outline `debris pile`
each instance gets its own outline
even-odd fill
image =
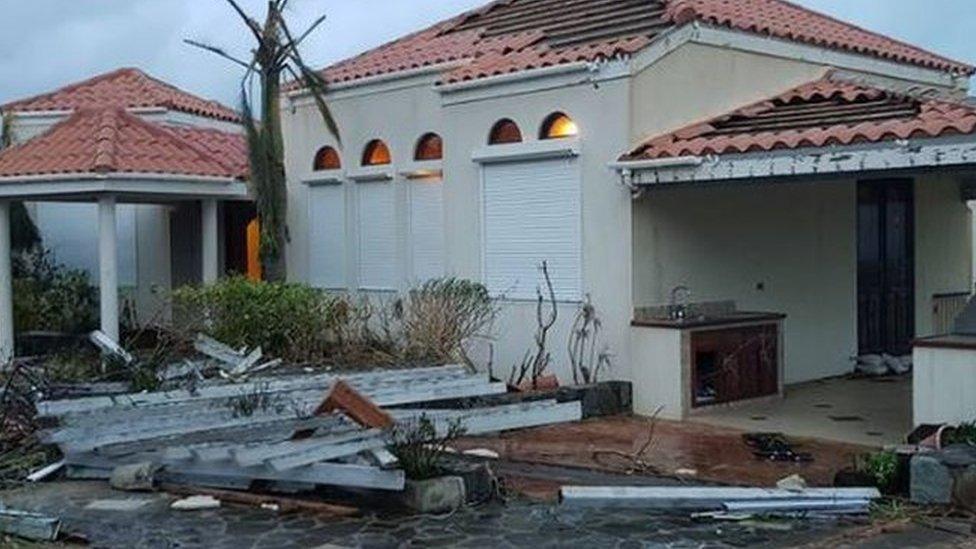
[[[491,382],[487,374],[476,374],[461,366],[439,367],[357,373],[341,377],[331,374],[281,375],[254,378],[239,384],[226,379],[204,380],[191,389],[84,397],[40,402],[36,410],[45,427],[40,440],[61,448],[69,478],[108,480],[126,472],[135,486],[146,483],[228,490],[248,490],[258,482],[264,490],[292,493],[328,486],[395,491],[404,490],[405,476],[388,450],[390,426],[427,417],[441,433],[459,422],[467,435],[475,435],[581,419],[581,403],[547,400],[469,409],[425,409],[424,402],[495,395],[506,392],[505,384]],[[229,379],[252,372],[261,355],[252,351],[227,371]],[[214,354],[240,353],[200,339],[198,343]]]

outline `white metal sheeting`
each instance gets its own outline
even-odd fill
[[[734,505],[739,502],[762,502],[768,504],[779,502],[816,502],[835,501],[853,503],[881,498],[880,492],[874,488],[812,488],[801,491],[757,488],[665,486],[661,487],[573,486],[563,486],[560,492],[560,500],[564,505],[581,506],[609,506],[651,509],[676,509],[702,511],[707,510],[725,510],[728,504]]]

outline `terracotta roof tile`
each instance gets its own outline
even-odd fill
[[[52,92],[16,101],[0,106],[0,110],[7,112],[48,111],[72,111],[82,109],[114,107],[135,108],[165,108],[214,119],[233,122],[241,120],[238,113],[220,103],[198,97],[152,77],[138,69],[124,68],[63,87]]]
[[[167,126],[150,123],[120,108],[80,109],[43,134],[17,146],[0,151],[0,177],[19,177],[64,174],[150,173],[155,174],[243,178],[246,174],[245,135],[209,129]]]
[[[937,98],[921,98],[829,76],[823,79],[798,87],[776,97],[762,101],[703,123],[695,124],[649,140],[622,158],[626,161],[686,156],[700,156],[880,142],[976,133],[976,106]]]
[[[446,69],[442,82],[450,83],[581,61],[593,62],[633,54],[649,44],[664,31],[693,21],[916,65],[944,71],[971,74],[976,70],[970,66],[795,5],[785,0],[498,0],[478,9],[448,20],[329,67],[322,72],[329,82],[337,83],[456,62],[462,66]]]
[[[878,57],[885,59],[946,71],[973,74],[975,69],[970,65],[958,62],[911,45],[839,20],[783,0],[669,0],[668,11],[671,19],[679,24],[694,20],[710,24],[768,36]]]

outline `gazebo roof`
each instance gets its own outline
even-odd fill
[[[117,107],[79,110],[38,137],[0,152],[0,178],[40,177],[53,175],[158,174],[243,179],[246,175],[246,145],[244,135],[208,129],[169,126],[148,122]]]
[[[240,122],[240,117],[237,112],[217,102],[196,96],[150,76],[136,68],[123,68],[62,87],[51,92],[11,102],[0,106],[0,111],[8,113],[72,111],[91,108],[122,107],[130,109],[161,108],[228,122]]]

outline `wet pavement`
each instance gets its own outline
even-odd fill
[[[508,461],[574,467],[622,473],[633,469],[633,464],[620,455],[631,455],[644,445],[653,426],[653,440],[643,458],[658,475],[684,475],[690,479],[732,485],[759,486],[774,486],[778,480],[793,474],[800,474],[813,486],[832,486],[835,473],[852,464],[855,455],[872,450],[868,447],[815,439],[788,437],[797,452],[808,452],[814,457],[811,463],[780,463],[757,459],[741,438],[745,431],[697,423],[660,420],[655,422],[640,417],[610,417],[511,432],[495,436],[473,438],[455,442],[454,446],[462,449],[487,448],[495,451]]]
[[[226,507],[216,510],[181,512],[168,509],[173,497],[162,494],[131,494],[115,492],[102,482],[62,482],[41,485],[0,495],[8,506],[60,515],[66,532],[85,535],[93,547],[117,548],[226,548],[230,549],[308,547],[470,547],[477,548],[534,547],[638,548],[643,547],[789,547],[822,540],[839,531],[836,523],[811,521],[736,524],[697,522],[685,516],[663,516],[635,510],[567,509],[555,505],[520,501],[467,508],[446,517],[389,515],[338,520],[301,514],[281,515],[271,511],[245,507]]]

